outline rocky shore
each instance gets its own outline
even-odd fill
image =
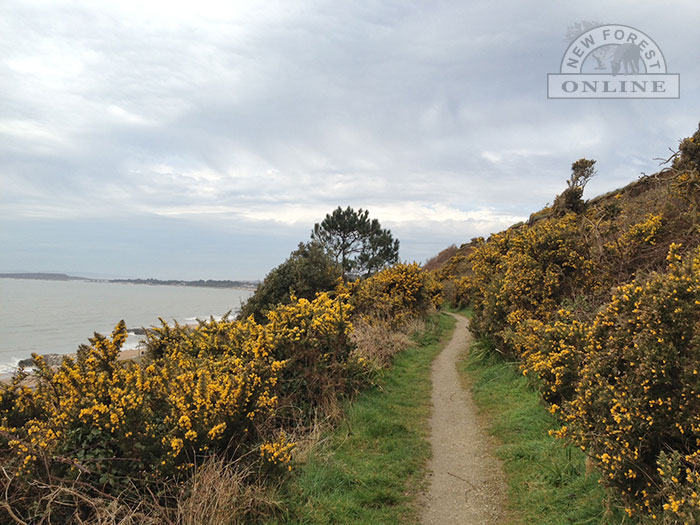
[[[145,348],[140,344],[134,348],[123,349],[120,354],[119,360],[134,359],[139,359],[145,352]],[[69,356],[74,357],[76,354],[67,354],[47,353],[41,355],[47,365],[51,367],[56,367],[61,365],[63,358]],[[17,368],[29,368],[34,367],[36,363],[32,357],[20,360],[17,364]],[[146,332],[144,328],[127,329],[127,333],[139,336],[145,336]],[[11,377],[11,373],[4,374],[0,374],[0,380],[5,380],[6,376]]]

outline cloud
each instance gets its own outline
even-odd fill
[[[598,159],[599,176],[591,182],[586,192],[606,192],[658,167],[654,159],[697,126],[697,107],[691,93],[699,84],[698,36],[692,23],[700,7],[689,0],[673,5],[686,16],[671,20],[659,5],[622,2],[613,6],[600,0],[582,7],[549,1],[539,7],[517,2],[368,2],[341,4],[324,0],[301,2],[113,2],[10,0],[0,5],[0,77],[0,221],[35,232],[55,221],[115,224],[131,216],[146,230],[165,230],[167,225],[248,238],[249,232],[285,231],[285,249],[337,206],[363,207],[402,235],[402,257],[424,259],[441,243],[463,242],[526,217],[561,192],[572,161],[584,156]],[[555,71],[564,51],[566,26],[581,19],[604,18],[636,25],[655,37],[673,70],[682,74],[682,98],[677,101],[553,101],[545,99],[546,73]],[[252,240],[247,249],[261,256],[241,257],[239,269],[274,266],[271,252]],[[179,247],[163,245],[163,261],[183,254]],[[12,237],[12,246],[26,254],[32,241]],[[22,258],[7,255],[3,265],[21,266]],[[63,257],[54,264],[71,271],[70,261]],[[41,249],[43,260],[52,261],[52,248]]]

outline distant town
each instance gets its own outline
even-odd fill
[[[63,281],[80,281],[125,284],[160,285],[200,287],[221,288],[250,289],[255,289],[258,285],[260,281],[232,280],[197,280],[193,281],[179,280],[161,280],[152,278],[142,279],[96,279],[70,275],[62,273],[0,273],[0,278],[40,280]]]

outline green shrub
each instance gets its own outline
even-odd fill
[[[415,317],[424,317],[430,309],[441,304],[442,299],[440,286],[430,273],[424,270],[416,263],[410,264],[397,264],[380,272],[365,280],[360,282],[355,286],[352,301],[357,314],[366,319],[373,317],[391,321],[395,329],[401,326]]]
[[[566,423],[562,434],[572,437],[597,461],[606,484],[617,489],[628,505],[630,513],[660,516],[666,505],[668,519],[683,522],[700,518],[700,499],[691,495],[700,492],[700,355],[700,250],[681,260],[676,244],[669,252],[669,270],[619,287],[593,322],[583,352],[585,357],[574,399],[562,407]]]
[[[519,323],[531,318],[547,321],[557,310],[561,302],[574,297],[581,288],[593,289],[598,285],[594,275],[594,266],[588,255],[588,247],[581,239],[579,217],[571,213],[564,217],[544,219],[530,226],[523,225],[495,235],[472,251],[469,257],[472,267],[468,292],[474,312],[471,328],[479,335],[491,334],[504,351],[513,354],[512,333]]]
[[[279,304],[286,304],[290,302],[290,295],[307,300],[313,300],[317,293],[333,290],[342,273],[340,265],[334,262],[326,253],[318,242],[300,243],[296,250],[292,252],[287,260],[269,272],[255,292],[242,306],[237,319],[245,319],[252,315],[257,322],[264,322],[266,318],[266,312],[274,308]]]

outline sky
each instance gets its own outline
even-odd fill
[[[598,175],[586,187],[587,198],[617,188],[655,171],[681,139],[696,131],[700,116],[700,2],[679,0],[670,5],[651,0],[566,2],[560,0],[386,1],[131,1],[4,0],[0,4],[0,272],[63,272],[86,276],[179,279],[259,279],[286,258],[299,242],[308,240],[313,225],[338,206],[366,209],[401,241],[401,260],[423,262],[445,247],[501,230],[548,204],[565,186],[572,162],[583,156],[597,160]],[[633,26],[651,36],[663,52],[670,72],[681,75],[681,98],[672,100],[547,100],[547,73],[557,73],[567,45],[567,27],[585,21]]]

